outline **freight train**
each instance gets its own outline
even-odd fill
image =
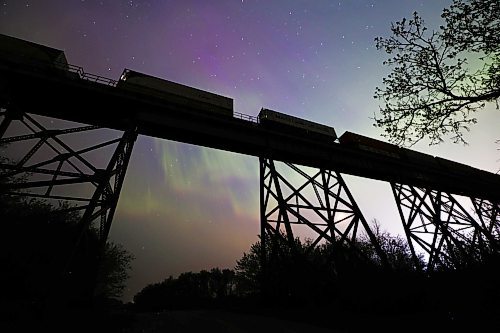
[[[145,99],[152,98],[174,104],[198,113],[208,113],[222,117],[233,117],[233,100],[229,98],[144,74],[126,68],[116,84],[116,88],[130,95]],[[63,51],[5,35],[0,34],[0,67],[16,68],[19,70],[56,78],[61,77],[73,79],[84,79],[98,81],[99,77],[86,74],[80,67],[69,65]],[[363,150],[387,158],[403,160],[421,168],[432,169],[451,173],[464,177],[475,177],[488,179],[489,173],[463,164],[400,147],[381,141],[350,132],[346,132],[338,138],[342,146]],[[260,112],[258,117],[261,128],[325,142],[334,142],[337,138],[335,128],[264,108]],[[0,79],[0,88],[5,83]],[[0,105],[4,99],[0,94]]]
[[[176,106],[181,110],[188,110],[196,114],[208,114],[220,117],[233,117],[233,100],[230,98],[176,83],[129,69],[125,69],[116,84],[116,89],[125,93],[130,97]],[[82,79],[110,83],[115,81],[84,73],[82,68],[70,65],[69,66],[64,51],[12,37],[0,34],[0,56],[2,60],[0,66],[15,67],[27,71],[31,74],[38,73],[52,77],[64,77],[72,79]],[[259,115],[259,124],[262,128],[281,131],[301,135],[305,135],[309,138],[329,139],[333,141],[337,138],[334,128],[267,109],[262,109]]]
[[[117,84],[117,88],[125,90],[132,93],[153,96],[158,99],[168,101],[170,103],[181,105],[194,110],[212,113],[224,116],[233,116],[233,99],[208,92],[169,81],[128,69],[125,69],[122,74]]]
[[[485,179],[489,176],[488,172],[453,161],[408,149],[399,147],[389,143],[346,131],[339,139],[340,144],[344,146],[362,150],[377,154],[382,157],[396,159],[407,162],[424,170],[433,170],[450,174],[462,177],[476,177],[479,179]]]
[[[441,167],[432,155],[427,154],[404,148],[401,148],[395,145],[347,131],[338,138],[341,145],[350,147],[374,153],[382,157],[396,159],[409,162],[413,165],[417,165],[426,168],[436,168],[441,169]]]
[[[321,124],[275,111],[268,109],[262,108],[258,116],[260,125],[264,128],[274,130],[278,130],[281,132],[287,132],[296,135],[305,135],[312,138],[325,139],[332,142],[338,138],[334,129],[335,128]]]

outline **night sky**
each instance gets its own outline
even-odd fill
[[[374,89],[389,71],[381,65],[386,56],[374,47],[374,37],[389,35],[390,23],[418,11],[430,26],[439,27],[441,9],[447,7],[451,1],[432,0],[422,1],[399,0],[373,1],[364,0],[338,1],[245,0],[113,1],[66,0],[26,1],[0,1],[0,33],[9,35],[64,50],[69,63],[84,67],[87,72],[118,79],[124,67],[233,98],[236,111],[255,116],[264,107],[333,126],[339,135],[348,130],[380,139],[381,131],[373,127],[372,117],[378,110],[378,101],[372,98]],[[158,282],[171,275],[214,267],[231,268],[256,239],[259,232],[259,199],[258,158],[251,157],[141,136],[136,143],[110,235],[111,240],[122,244],[136,256],[131,279],[124,300],[129,300],[148,283]],[[496,151],[500,118],[492,104],[478,114],[478,123],[466,137],[469,146],[446,144],[430,147],[427,142],[418,143],[415,149],[491,171],[498,171],[500,154]],[[402,230],[388,184],[347,176],[346,180],[367,219],[377,218],[387,230],[396,233]]]

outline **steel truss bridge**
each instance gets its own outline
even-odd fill
[[[465,173],[459,166],[449,169],[428,167],[335,142],[320,141],[283,131],[271,130],[261,125],[255,118],[236,114],[232,117],[202,112],[187,105],[139,93],[131,93],[116,86],[116,81],[85,73],[82,68],[68,65],[67,70],[75,75],[68,76],[54,75],[41,69],[37,64],[15,64],[0,58],[0,146],[16,147],[16,162],[0,160],[0,190],[3,194],[42,198],[71,203],[61,207],[61,211],[75,211],[80,213],[80,231],[93,226],[98,229],[100,240],[106,242],[133,147],[138,134],[234,152],[258,157],[260,162],[260,211],[262,236],[283,237],[292,244],[299,228],[306,229],[314,235],[311,247],[324,242],[353,244],[362,231],[370,238],[383,261],[384,256],[375,237],[342,176],[348,174],[390,183],[407,239],[417,266],[419,252],[428,257],[425,270],[432,270],[439,265],[460,266],[460,261],[446,248],[466,253],[486,246],[498,252],[500,231],[500,176],[479,170],[474,175]],[[57,128],[49,128],[40,117],[55,121]],[[11,180],[24,175],[30,175],[25,182]],[[464,207],[464,197],[472,204],[473,210]],[[75,136],[90,138],[85,146]],[[68,125],[68,121],[86,125]],[[85,190],[67,190],[76,186]],[[114,130],[103,134],[102,129]],[[102,158],[103,154],[109,157],[105,162]]]

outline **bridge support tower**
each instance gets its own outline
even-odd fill
[[[288,245],[294,247],[297,235],[305,236],[311,240],[307,245],[312,248],[324,242],[352,246],[361,235],[368,238],[374,246],[381,261],[385,266],[389,264],[375,236],[356,203],[343,178],[339,173],[331,170],[308,168],[289,163],[275,162],[274,160],[260,157],[260,196],[261,218],[261,240],[263,249],[266,249],[266,241],[276,239],[285,240]]]
[[[62,213],[77,214],[79,220],[75,240],[75,249],[79,244],[85,231],[91,228],[97,230],[100,246],[104,247],[108,236],[134,143],[137,136],[137,130],[132,126],[124,132],[112,131],[95,126],[84,126],[48,118],[39,117],[26,112],[13,109],[0,109],[0,148],[5,150],[10,159],[0,160],[0,188],[3,195],[27,198],[37,198],[53,204],[58,208],[52,213],[57,214]]]
[[[462,198],[446,192],[396,183],[390,183],[408,242],[416,267],[429,272],[441,268],[449,268],[456,269],[469,265],[471,260],[479,260],[488,253],[498,252],[500,236],[500,203],[496,203],[486,200],[474,198]],[[473,211],[465,209],[463,199],[471,200]],[[420,253],[427,257],[426,267],[422,267],[421,260],[417,259]]]

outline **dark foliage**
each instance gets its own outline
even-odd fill
[[[77,237],[79,214],[64,211],[65,205],[57,207],[39,200],[26,200],[16,196],[0,195],[0,213],[2,228],[0,243],[0,261],[2,265],[2,274],[0,274],[0,319],[1,327],[12,328],[24,325],[28,329],[33,325],[51,325],[64,323],[69,317],[81,322],[84,313],[107,299],[120,296],[125,284],[132,256],[120,246],[112,243],[107,245],[103,256],[96,232],[91,229],[85,231],[78,248],[74,248]],[[89,324],[94,320],[87,320],[81,326]]]
[[[405,297],[405,293],[397,288],[399,278],[412,276],[417,279],[421,277],[413,260],[407,244],[401,237],[394,237],[376,227],[375,236],[392,265],[390,270],[383,266],[374,247],[367,237],[363,237],[351,246],[345,243],[323,244],[312,248],[309,241],[302,242],[297,238],[293,247],[288,245],[284,238],[266,239],[266,254],[264,267],[262,263],[261,242],[254,243],[251,248],[237,263],[235,270],[238,278],[237,295],[257,294],[264,297],[267,305],[329,307],[347,309],[363,309],[367,310],[373,306],[380,311],[386,305],[396,308],[397,298]],[[385,298],[386,303],[375,305],[374,301]]]
[[[354,245],[340,244],[323,244],[312,248],[310,242],[297,239],[290,245],[284,237],[268,238],[264,240],[266,252],[262,252],[262,242],[258,241],[238,260],[234,270],[226,270],[226,278],[220,269],[195,273],[185,273],[176,278],[171,277],[159,283],[146,286],[134,299],[136,308],[142,311],[153,311],[208,308],[222,308],[275,316],[290,320],[306,321],[312,324],[355,331],[364,331],[378,325],[389,331],[396,325],[414,323],[406,331],[463,329],[478,326],[483,328],[495,322],[500,314],[498,285],[500,260],[488,246],[482,250],[465,252],[446,248],[448,257],[462,255],[460,268],[444,264],[432,272],[424,271],[425,263],[424,257],[412,258],[410,249],[405,240],[382,231],[376,222],[373,232],[390,262],[390,270],[383,266],[374,247],[367,237],[361,237]]]
[[[104,253],[99,263],[96,286],[94,291],[94,295],[102,299],[106,299],[113,298],[117,299],[121,297],[126,286],[126,283],[129,277],[129,272],[132,268],[130,263],[136,258],[121,245],[111,242],[107,242],[105,246]]]
[[[204,307],[214,307],[222,304],[235,296],[235,289],[236,283],[234,270],[214,268],[209,271],[203,270],[198,273],[189,272],[183,273],[177,278],[170,277],[159,283],[148,285],[134,297],[134,302],[137,308],[141,311],[155,311],[177,309],[194,309]]]
[[[6,290],[9,297],[22,298],[43,298],[50,293],[55,281],[60,281],[66,264],[65,258],[71,250],[72,241],[76,236],[75,216],[65,214],[59,215],[52,206],[36,200],[25,201],[12,199],[1,200],[0,213],[2,217],[2,239],[1,244],[2,248],[1,255],[5,273],[1,277],[6,280],[1,284]],[[80,272],[88,270],[91,264],[87,259],[95,256],[97,253],[83,253],[83,248],[76,256],[81,265],[68,268],[68,281],[75,281]],[[83,244],[87,245],[97,242],[92,233],[85,233]],[[91,251],[93,246],[87,246],[86,251]],[[84,292],[86,283],[85,283],[80,290]],[[17,285],[17,288],[12,288],[12,284]]]
[[[179,309],[220,306],[226,304],[238,305],[251,304],[257,300],[269,306],[293,307],[306,305],[313,306],[336,306],[351,307],[368,306],[374,300],[390,292],[389,288],[397,277],[416,272],[408,247],[401,238],[377,231],[376,236],[393,264],[394,270],[389,274],[382,266],[374,248],[368,240],[362,239],[353,246],[342,244],[328,244],[312,247],[309,241],[302,242],[298,238],[291,247],[284,237],[265,238],[266,252],[262,254],[262,242],[258,241],[238,260],[234,270],[227,270],[214,269],[197,273],[183,273],[177,278],[170,277],[162,282],[147,286],[133,298],[136,306],[141,310],[156,311],[168,309]],[[379,288],[373,289],[373,283],[379,284]],[[402,295],[399,289],[395,294]]]

